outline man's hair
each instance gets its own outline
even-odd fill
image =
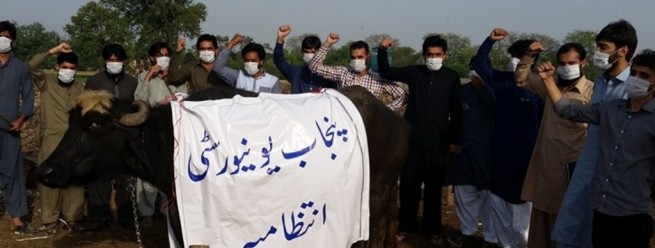
[[[0,32],[8,31],[11,37],[12,41],[16,39],[17,35],[17,31],[15,26],[12,22],[8,21],[4,21],[0,22]]]
[[[367,43],[361,40],[354,42],[350,45],[349,51],[351,51],[351,52],[356,49],[364,49],[367,55],[369,54],[369,47]]]
[[[217,40],[215,36],[210,34],[203,34],[197,39],[196,48],[196,49],[200,50],[200,43],[204,41],[210,41],[212,44],[214,49],[216,49],[218,48],[218,44]]]
[[[78,62],[78,57],[74,52],[71,52],[67,53],[60,53],[58,56],[57,54],[56,63],[60,65],[65,62],[67,62],[73,64],[77,66]]]
[[[613,22],[604,27],[596,36],[595,41],[598,42],[604,41],[614,43],[617,49],[624,46],[627,46],[629,50],[625,57],[628,62],[631,59],[635,52],[638,42],[636,31],[635,28],[627,21],[622,19],[615,22]]]
[[[108,44],[106,45],[105,45],[102,51],[102,56],[104,60],[108,60],[112,55],[115,55],[120,61],[124,61],[128,58],[126,52],[122,46],[118,44]]]
[[[433,35],[425,38],[425,39],[422,46],[422,50],[423,54],[425,54],[428,48],[431,47],[441,47],[444,53],[446,53],[448,49],[448,44],[446,40],[444,39],[439,35]]]
[[[648,49],[644,49],[646,50],[642,50],[642,52],[635,56],[632,60],[632,65],[636,65],[643,66],[647,67],[652,70],[655,71],[655,51]]]
[[[517,58],[521,58],[525,55],[529,48],[531,44],[535,42],[535,40],[531,39],[524,39],[514,42],[507,50],[507,52],[513,57]]]
[[[245,58],[245,55],[250,52],[256,52],[260,60],[264,60],[266,56],[266,52],[263,46],[260,44],[253,42],[250,43],[243,47],[242,52],[242,58]]]
[[[557,52],[556,57],[556,58],[559,63],[559,59],[560,55],[573,51],[577,52],[580,60],[582,61],[582,60],[586,59],[587,52],[586,51],[584,47],[580,44],[571,42],[572,43],[567,43],[561,46]]]
[[[167,49],[168,53],[172,52],[171,51],[170,47],[165,43],[163,42],[156,42],[150,46],[148,50],[148,55],[151,56],[157,56],[163,48]]]
[[[314,49],[318,50],[321,46],[321,41],[319,37],[315,35],[309,35],[311,36],[306,36],[302,41],[301,45],[301,49]]]

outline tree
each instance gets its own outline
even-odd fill
[[[414,65],[421,62],[422,58],[421,52],[417,53],[413,48],[405,46],[400,46],[396,47],[392,47],[391,50],[393,60],[392,62],[393,66],[398,67],[406,66],[410,65]]]
[[[129,52],[129,48],[132,47],[135,37],[132,31],[129,27],[129,19],[116,11],[105,7],[101,3],[93,2],[89,2],[80,8],[76,14],[71,17],[71,23],[66,25],[64,29],[70,37],[70,42],[73,49],[78,53],[79,59],[79,63],[78,67],[82,69],[96,69],[103,68],[104,62],[101,56],[101,51],[104,45],[111,43],[115,43],[123,45]]]
[[[199,36],[201,33],[200,23],[206,20],[207,13],[205,4],[199,3],[195,3],[191,0],[138,0],[126,1],[100,0],[100,3],[107,8],[118,13],[124,17],[128,17],[128,24],[130,29],[137,34],[135,44],[138,49],[136,54],[139,58],[147,56],[147,47],[154,42],[160,41],[171,43],[181,36],[193,38]]]
[[[179,36],[185,36],[191,38],[197,37],[201,32],[200,23],[205,20],[207,14],[205,5],[201,3],[195,3],[191,0],[145,0],[123,1],[101,0],[98,2],[92,1],[81,7],[71,19],[71,23],[65,26],[64,30],[70,35],[73,48],[80,52],[80,64],[89,67],[101,68],[104,62],[100,56],[100,51],[105,44],[112,43],[121,44],[127,51],[132,60],[147,57],[147,47],[158,40],[171,44]]]
[[[62,42],[61,36],[57,33],[53,31],[47,31],[41,23],[36,22],[28,25],[17,25],[17,37],[14,49],[13,50],[13,55],[22,60],[26,61],[35,54],[45,52]],[[54,65],[54,61],[47,61],[43,67],[46,68],[50,68]]]
[[[568,33],[564,40],[565,43],[572,42],[578,43],[582,45],[585,49],[587,53],[586,60],[590,62],[595,50],[595,40],[596,32],[588,30],[575,30]],[[582,70],[587,78],[592,80],[596,78],[602,74],[602,70],[592,65],[591,66],[587,66]]]

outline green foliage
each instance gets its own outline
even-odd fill
[[[44,26],[40,23],[36,22],[28,25],[17,25],[17,38],[13,48],[13,55],[24,61],[28,61],[33,55],[45,52],[62,42],[61,36],[55,32],[46,30]],[[43,64],[43,68],[51,68],[55,65],[55,60],[48,60]]]
[[[564,40],[565,43],[572,42],[578,43],[584,46],[587,53],[587,57],[588,65],[583,70],[584,74],[588,79],[593,80],[602,74],[603,71],[589,63],[592,61],[593,54],[595,50],[595,40],[596,32],[589,30],[575,30],[568,33]]]
[[[120,44],[127,50],[130,60],[141,60],[146,58],[149,45],[157,41],[162,41],[171,44],[179,36],[185,36],[191,38],[197,37],[201,32],[200,23],[205,20],[207,14],[205,5],[201,3],[195,3],[191,0],[179,0],[175,1],[163,0],[145,0],[123,1],[100,0],[99,2],[92,1],[81,7],[75,15],[71,17],[71,23],[65,26],[64,30],[69,34],[72,48],[80,53],[80,62],[81,68],[92,69],[102,68],[104,64],[101,54],[102,47],[110,42]]]

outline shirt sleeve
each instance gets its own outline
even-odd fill
[[[21,97],[23,101],[22,105],[22,109],[21,113],[27,117],[31,117],[34,112],[34,102],[35,100],[33,88],[34,87],[30,73],[29,69],[30,68],[26,67],[21,76]]]
[[[543,98],[547,97],[547,90],[543,82],[536,74],[532,73],[531,67],[534,63],[534,59],[530,56],[526,54],[521,60],[517,66],[515,73],[515,79],[517,86],[521,87]]]
[[[136,89],[134,94],[135,100],[140,100],[148,102],[149,94],[148,84],[149,83],[145,82],[145,77],[147,73],[147,71],[143,72],[138,75],[138,80]]]
[[[402,83],[411,83],[415,81],[410,78],[414,73],[412,73],[410,67],[404,67],[400,68],[390,67],[389,63],[388,54],[388,49],[382,48],[378,48],[377,63],[378,61],[378,71],[382,77],[394,81],[398,81]]]
[[[583,122],[598,125],[600,121],[600,108],[602,107],[599,102],[598,104],[583,105],[570,100],[567,96],[562,96],[559,101],[554,104],[555,111],[560,117],[574,121],[579,122]]]
[[[185,66],[181,66],[182,52],[175,52],[175,53],[171,60],[171,64],[169,67],[169,71],[167,80],[169,84],[176,85],[180,85],[190,80],[191,76],[191,71],[189,67]]]
[[[282,91],[279,79],[275,79],[275,82],[272,88],[271,93],[282,93]]]
[[[218,55],[215,62],[214,61],[213,71],[214,71],[226,79],[230,84],[235,85],[236,85],[237,80],[239,75],[239,71],[235,69],[227,67],[227,61],[230,54],[230,50],[222,50]]]
[[[505,83],[506,80],[495,80],[501,76],[503,72],[493,69],[489,61],[489,55],[493,46],[495,42],[488,37],[481,45],[478,50],[478,51],[473,60],[473,67],[476,72],[485,82],[485,83],[495,85]],[[513,72],[505,72],[509,73],[513,74]]]
[[[315,55],[311,61],[309,67],[310,71],[326,79],[336,82],[338,86],[342,86],[342,76],[347,68],[340,66],[328,66],[323,63],[327,55],[329,48],[330,47],[322,46]]]
[[[274,59],[274,63],[279,71],[283,74],[285,78],[289,79],[292,78],[291,74],[293,73],[293,69],[292,71],[293,66],[292,65],[288,63],[284,56],[283,44],[277,43],[274,49],[273,57]]]
[[[44,89],[46,85],[46,75],[41,66],[48,56],[48,53],[42,53],[34,56],[28,63],[28,64],[31,74],[32,79],[39,90],[44,90]]]

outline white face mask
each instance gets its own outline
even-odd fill
[[[578,78],[581,76],[580,66],[581,65],[577,64],[575,65],[571,65],[559,66],[557,69],[557,73],[560,78],[566,80],[570,80]]]
[[[68,84],[74,81],[76,70],[70,69],[59,69],[58,74],[58,78],[60,82]]]
[[[610,69],[616,60],[613,62],[609,63],[610,56],[619,51],[617,49],[616,51],[610,54],[601,52],[599,51],[595,51],[593,58],[594,64],[596,66],[600,69],[602,70],[606,70]]]
[[[156,65],[160,66],[162,71],[168,69],[170,62],[170,57],[164,56],[162,57],[160,57],[156,58]]]
[[[252,76],[256,74],[259,70],[259,63],[255,62],[245,62],[244,65],[244,69],[248,74]]]
[[[199,53],[199,57],[201,61],[201,62],[209,64],[209,63],[213,63],[215,59],[215,52],[213,51],[200,51]]]
[[[641,99],[645,97],[649,92],[650,82],[646,80],[637,77],[631,76],[624,82],[625,86],[625,90],[629,98],[634,99]]]
[[[426,58],[425,61],[425,63],[428,69],[432,71],[436,71],[440,70],[443,65],[443,58]]]
[[[0,53],[8,53],[10,50],[11,52],[11,42],[12,40],[8,38],[3,36],[4,37],[0,37]]]
[[[366,63],[365,59],[353,59],[350,61],[350,65],[351,69],[357,72],[361,72],[365,70],[366,68]]]
[[[481,77],[477,74],[475,70],[470,70],[468,74],[469,79],[472,80],[477,77],[477,78],[481,79]]]
[[[107,71],[111,74],[115,75],[121,73],[123,69],[123,62],[107,62],[106,65]]]
[[[513,57],[509,60],[508,66],[508,70],[514,72],[516,69],[521,59]]]
[[[313,58],[315,54],[316,53],[303,53],[303,60],[305,64],[309,64],[310,62]]]

